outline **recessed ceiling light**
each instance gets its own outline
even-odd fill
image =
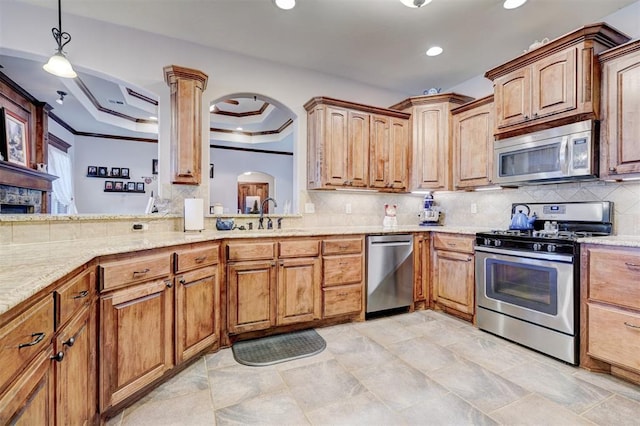
[[[503,4],[504,9],[514,9],[519,7],[523,5],[528,0],[505,0]]]
[[[400,0],[405,6],[413,8],[418,8],[426,5],[430,3],[432,0]]]
[[[241,127],[237,127],[236,130],[241,131],[244,129]]]
[[[217,109],[216,105],[214,104],[212,104],[209,109],[210,112],[215,112]]]
[[[294,1],[296,0],[275,0],[275,3],[278,8],[285,10],[289,10],[295,7],[296,2]]]
[[[155,121],[157,121],[157,117],[155,116],[150,116],[149,119]]]
[[[426,51],[426,55],[429,56],[435,56],[440,55],[443,51],[443,49],[441,47],[437,46],[433,46]]]

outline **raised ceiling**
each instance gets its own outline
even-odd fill
[[[430,87],[449,88],[478,75],[520,54],[533,42],[545,38],[553,39],[584,25],[596,22],[636,0],[530,0],[519,9],[507,10],[502,7],[503,0],[435,0],[420,9],[408,8],[398,0],[298,0],[295,8],[289,11],[279,10],[271,0],[166,0],[160,1],[126,0],[63,0],[64,14],[75,14],[142,30],[292,66],[313,70],[412,95],[421,94]],[[433,45],[442,45],[445,53],[436,57],[427,57],[424,52]],[[53,8],[57,7],[57,0],[19,0]]]

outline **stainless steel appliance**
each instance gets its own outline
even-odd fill
[[[413,301],[413,237],[409,234],[392,234],[388,235],[373,235],[367,237],[367,287],[366,314],[409,306]]]
[[[531,230],[501,230],[476,234],[475,256],[477,323],[479,328],[529,347],[574,365],[578,364],[579,312],[579,246],[576,242],[577,238],[588,235],[610,235],[612,227],[612,202],[577,202],[573,203],[530,203],[526,204],[537,217]],[[516,213],[525,204],[512,204],[512,215]]]
[[[495,171],[494,182],[498,184],[516,184],[565,181],[594,178],[598,175],[598,153],[597,149],[598,121],[588,120],[511,138],[500,140],[494,142],[494,157]]]

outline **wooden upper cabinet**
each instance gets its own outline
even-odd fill
[[[496,115],[494,131],[496,138],[500,139],[581,120],[599,119],[600,70],[597,54],[607,49],[629,41],[628,37],[603,23],[599,23],[580,28],[522,55],[507,63],[488,71],[485,76],[494,82],[494,88]]]
[[[473,98],[453,93],[443,94],[422,96],[409,98],[391,107],[411,114],[410,126],[412,135],[410,146],[412,161],[409,180],[409,190],[451,190],[452,174],[452,159],[450,141],[450,109],[473,100]]]
[[[603,66],[602,120],[601,127],[601,177],[607,177],[620,178],[631,175],[637,176],[640,172],[640,115],[640,40],[635,41],[605,52],[599,56]]]
[[[464,105],[452,111],[452,131],[454,155],[454,189],[469,189],[489,185],[491,181],[493,162],[493,142],[494,110],[493,95]]]
[[[165,82],[169,85],[171,93],[171,144],[172,184],[184,184],[199,185],[201,181],[202,129],[201,123],[202,109],[202,93],[206,87],[208,76],[200,71],[179,66],[171,65],[164,68]]]
[[[408,132],[399,131],[408,123],[409,115],[405,113],[328,98],[318,97],[310,100],[306,105],[308,124],[308,189],[363,188],[371,188],[402,191],[406,189],[406,185],[394,183],[398,172],[394,172],[394,167],[406,173],[408,165],[407,160]],[[404,162],[401,167],[395,165]]]

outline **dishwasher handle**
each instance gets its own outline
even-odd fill
[[[414,243],[410,240],[406,241],[390,241],[392,242],[378,241],[368,243],[372,246],[383,246],[387,247],[396,246],[409,246],[413,244]]]

